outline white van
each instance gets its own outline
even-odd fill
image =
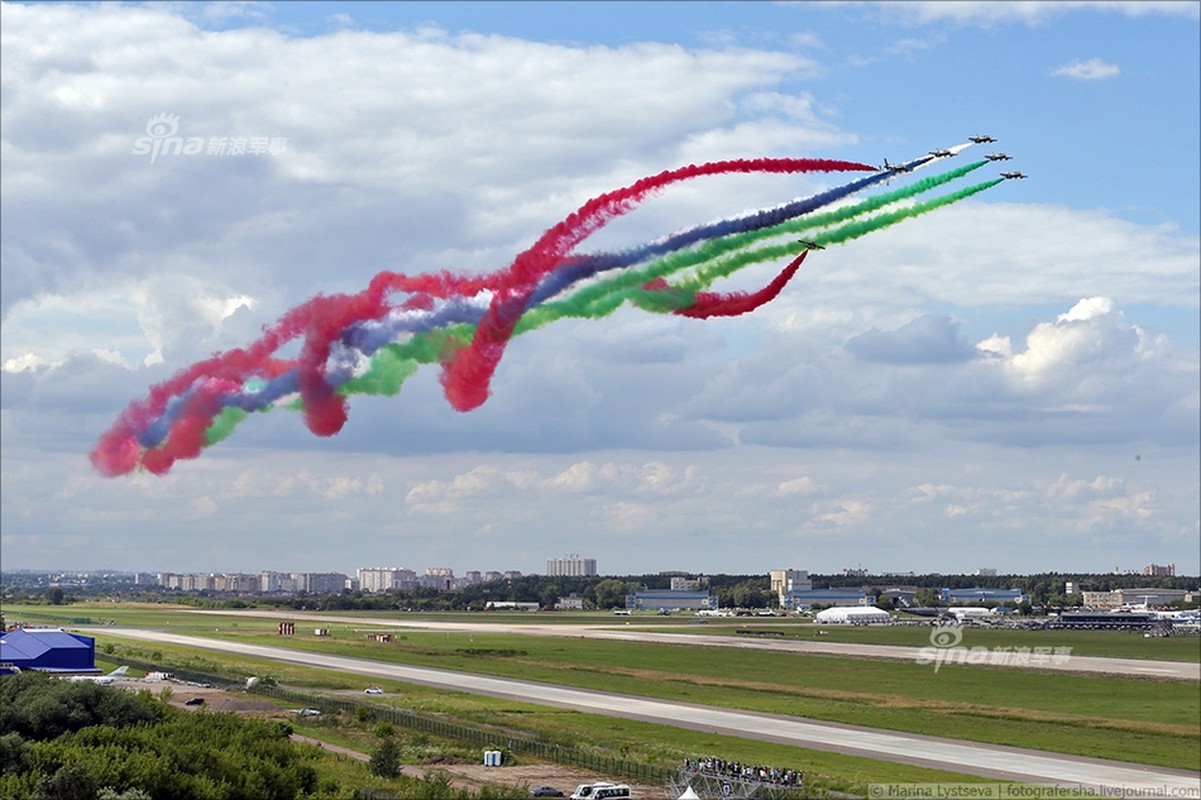
[[[633,797],[629,785],[600,782],[599,783],[579,785],[568,800],[628,800]]]

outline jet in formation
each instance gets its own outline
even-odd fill
[[[974,136],[969,137],[969,141],[976,143],[985,143],[996,142],[996,139],[988,135],[979,134]]]
[[[929,154],[936,157],[949,157],[954,155],[951,150],[945,149],[939,149],[935,150],[929,151]]]
[[[1012,157],[1007,154],[998,152],[996,153],[991,153],[986,156],[986,159],[990,161],[1001,161],[1010,160]]]
[[[911,168],[904,165],[896,164],[890,164],[885,157],[881,170],[896,173],[904,173],[911,172]]]
[[[1020,172],[1015,171],[1011,172],[1002,172],[1001,177],[1005,179],[1024,179],[1028,177],[1024,174]]]
[[[815,241],[802,239],[797,241],[802,244],[809,250],[823,250],[826,248],[824,246],[819,244]]]

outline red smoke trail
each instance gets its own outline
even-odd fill
[[[717,316],[736,316],[750,312],[775,299],[796,273],[808,254],[807,249],[791,262],[764,288],[750,294],[739,292],[726,294],[707,292],[698,292],[693,303],[672,313],[692,318],[704,319]]]
[[[671,170],[639,180],[627,187],[603,194],[587,202],[574,213],[544,233],[534,245],[517,256],[483,317],[470,344],[458,351],[444,368],[441,379],[447,399],[456,410],[469,411],[485,402],[490,392],[490,381],[516,325],[540,279],[560,264],[575,246],[615,217],[632,209],[649,194],[670,184],[699,176],[732,173],[779,173],[847,171],[876,171],[875,167],[854,162],[814,159],[769,159],[765,158],[713,162]]]

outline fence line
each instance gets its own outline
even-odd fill
[[[491,749],[500,749],[532,756],[545,761],[572,765],[596,772],[619,775],[645,783],[665,783],[675,771],[664,767],[603,755],[580,748],[560,745],[517,736],[510,731],[456,723],[401,709],[357,700],[350,700],[259,683],[249,690],[327,712],[357,714],[361,708],[369,711],[374,718],[405,728],[459,741],[476,743]]]
[[[259,682],[249,688],[241,681],[186,668],[171,668],[172,675],[181,680],[209,684],[226,689],[242,689],[331,713],[358,714],[360,709],[365,709],[376,719],[389,722],[397,726],[453,740],[475,743],[489,749],[500,749],[607,775],[618,775],[644,784],[666,784],[678,775],[678,769],[604,755],[586,749],[539,741],[518,735],[508,730],[450,722],[433,716],[361,700],[352,700]],[[122,656],[111,656],[113,660],[146,672],[161,669],[161,665]]]

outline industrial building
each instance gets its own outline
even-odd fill
[[[697,609],[715,609],[718,605],[717,597],[706,590],[698,591],[676,591],[665,589],[640,589],[627,596],[626,607],[632,610],[657,609],[670,610]]]
[[[771,570],[769,574],[770,578],[770,591],[777,596],[779,604],[782,608],[787,606],[787,596],[793,592],[802,592],[812,590],[812,582],[806,570],[786,569],[784,570]]]
[[[786,593],[783,598],[782,606],[786,608],[801,609],[809,609],[815,605],[828,606],[868,606],[874,604],[875,598],[870,596],[865,589],[840,588],[836,589],[811,589],[807,591],[798,591],[794,590]]]
[[[940,593],[940,600],[946,604],[974,604],[991,602],[1001,604],[1019,604],[1027,600],[1023,590],[977,587],[962,589],[941,588]]]
[[[51,628],[17,628],[0,635],[0,664],[23,670],[72,673],[94,673],[99,672],[95,665],[95,638]]]
[[[1193,598],[1193,593],[1186,590],[1168,589],[1150,587],[1119,589],[1111,591],[1081,591],[1084,606],[1092,608],[1120,607],[1125,606],[1150,606],[1165,605],[1178,602],[1190,602]]]

